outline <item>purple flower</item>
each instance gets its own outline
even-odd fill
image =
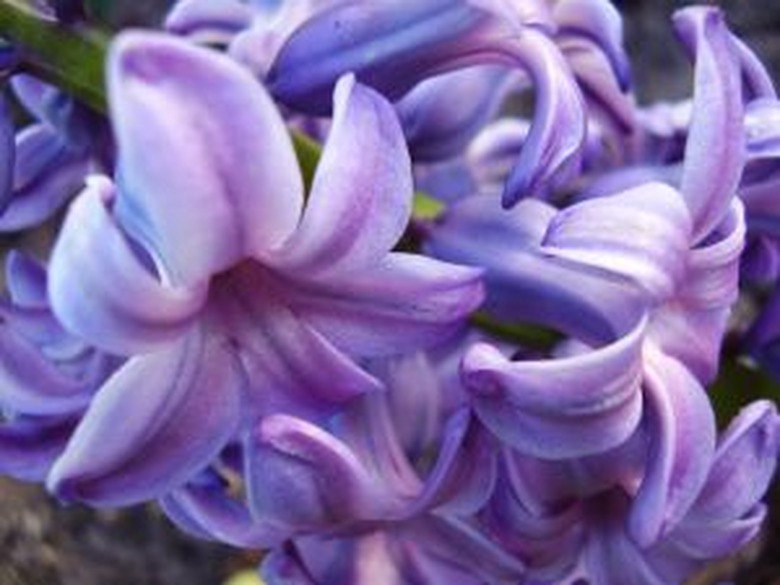
[[[199,473],[235,437],[247,431],[259,417],[281,412],[315,419],[359,395],[380,388],[379,382],[358,366],[357,358],[395,354],[448,337],[482,298],[479,271],[390,250],[403,233],[409,217],[412,191],[409,159],[394,112],[377,94],[346,77],[336,86],[334,122],[304,209],[302,181],[287,131],[269,96],[248,72],[225,56],[163,35],[127,34],[113,48],[109,71],[111,105],[119,153],[119,188],[104,178],[95,179],[72,205],[52,254],[49,289],[56,314],[69,329],[96,345],[131,359],[101,387],[47,481],[59,496],[102,504],[127,504],[161,495]]]

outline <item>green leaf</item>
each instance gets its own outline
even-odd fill
[[[478,311],[471,316],[470,321],[473,326],[498,338],[525,348],[547,352],[564,337],[561,334],[551,329],[528,323],[515,323],[500,321],[483,311]]]
[[[257,572],[253,570],[246,570],[235,574],[227,581],[223,585],[265,585],[264,581],[259,576]]]
[[[719,426],[723,428],[741,409],[749,403],[760,399],[770,399],[780,404],[780,383],[763,370],[745,358],[730,358],[722,360],[718,376],[710,388],[709,393]]]
[[[443,213],[446,208],[443,203],[423,192],[417,191],[414,196],[413,209],[413,215],[415,219],[422,220],[435,220]]]
[[[295,130],[291,130],[293,144],[303,178],[307,194],[310,189],[313,179],[322,151],[322,146],[311,138],[299,131]]]

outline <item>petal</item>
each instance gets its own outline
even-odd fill
[[[248,498],[253,517],[258,521],[281,527],[294,532],[333,528],[343,523],[360,519],[377,519],[382,517],[389,503],[389,495],[380,482],[376,481],[347,445],[318,427],[301,419],[279,414],[265,418],[247,442],[247,466],[245,470]]]
[[[15,129],[9,108],[5,97],[0,93],[0,213],[7,204],[11,195],[11,191],[13,178],[13,172],[15,157]]]
[[[676,526],[693,505],[707,478],[715,450],[715,421],[710,402],[701,384],[683,365],[648,344],[645,350],[646,361],[645,370],[646,428],[649,444],[647,469],[633,503],[628,520],[628,532],[640,547],[647,547]]]
[[[627,439],[639,423],[642,409],[641,381],[641,352],[646,320],[641,318],[633,329],[612,343],[587,353],[566,358],[534,361],[510,361],[494,348],[486,344],[478,344],[467,352],[462,363],[463,382],[472,395],[474,407],[480,420],[503,441],[524,453],[547,459],[561,459],[594,454],[616,446]]]
[[[204,301],[205,291],[203,287],[190,289],[164,286],[142,264],[107,208],[113,197],[113,188],[106,179],[95,179],[72,205],[53,250],[49,273],[49,292],[54,312],[64,325],[96,346],[121,354],[150,351],[179,336],[190,327]]]
[[[661,183],[649,183],[616,195],[588,200],[564,209],[552,219],[542,244],[542,249],[550,254],[580,263],[601,268],[633,279],[648,292],[655,301],[661,301],[672,295],[686,268],[691,225],[687,209],[683,200],[675,190]]]
[[[721,221],[737,188],[744,162],[743,114],[739,65],[721,11],[710,7],[692,7],[676,12],[674,18],[675,29],[695,59],[693,114],[685,150],[681,190],[691,211],[693,222],[694,242],[700,242]]]
[[[293,33],[279,53],[267,77],[269,89],[276,98],[287,105],[309,114],[324,115],[330,112],[330,96],[336,80],[351,70],[360,82],[373,87],[391,99],[399,98],[424,78],[470,64],[500,61],[500,57],[485,56],[486,47],[496,45],[496,39],[506,35],[500,19],[472,3],[448,0],[393,0],[369,2],[344,2],[316,14]]]
[[[11,411],[33,415],[56,415],[65,414],[80,410],[88,404],[93,388],[78,380],[64,374],[36,348],[31,345],[5,323],[0,325],[0,406]]]
[[[371,265],[384,257],[400,238],[410,217],[413,191],[410,161],[400,126],[391,105],[369,88],[356,84],[352,75],[339,80],[334,96],[335,109],[333,125],[315,175],[310,196],[300,225],[278,255],[270,258],[271,262],[285,272],[292,271],[308,275],[331,271],[359,269]]]
[[[63,453],[56,462],[47,479],[47,486],[54,494],[66,500],[77,500],[100,506],[128,505],[158,497],[185,482],[207,466],[236,431],[241,415],[240,397],[245,381],[234,356],[213,340],[204,339],[199,332],[194,332],[181,341],[155,353],[132,359],[107,381],[96,396]]]
[[[766,158],[771,159],[780,158],[780,99],[762,98],[751,101],[747,106],[745,113],[745,135],[748,160],[762,159]]]
[[[549,194],[555,184],[567,180],[578,170],[580,162],[579,154],[586,137],[585,107],[582,96],[571,73],[560,51],[546,35],[528,27],[522,33],[511,51],[520,66],[527,70],[532,79],[536,91],[534,114],[529,134],[515,166],[504,188],[502,203],[505,208],[514,206],[521,198],[528,196],[543,196]]]
[[[423,81],[397,104],[399,113],[414,161],[428,162],[449,158],[461,152],[468,143],[487,121],[495,116],[509,87],[506,70],[490,67],[480,67],[454,72]],[[459,96],[458,100],[450,99],[453,95]]]
[[[239,32],[247,28],[251,25],[254,12],[251,6],[237,0],[178,0],[166,16],[164,25],[165,29],[175,34],[192,37],[205,44],[226,44]]]
[[[430,346],[449,337],[462,325],[467,317],[483,300],[483,292],[479,270],[459,266],[412,254],[392,253],[375,266],[357,273],[313,283],[294,283],[287,294],[291,304],[301,316],[335,345],[348,353],[363,356],[395,355]]]
[[[283,539],[283,533],[272,529],[266,524],[256,522],[251,516],[247,507],[227,494],[229,487],[216,480],[206,481],[198,480],[171,492],[161,499],[160,503],[168,517],[187,532],[199,538],[215,539],[232,546],[246,549],[251,548],[268,548]]]
[[[76,424],[72,418],[52,417],[22,417],[14,420],[6,420],[0,423],[0,473],[25,481],[39,482],[44,479],[55,459],[61,454]]]
[[[302,200],[302,181],[290,138],[272,101],[250,73],[224,55],[160,34],[136,32],[121,36],[114,46],[109,59],[109,96],[119,149],[122,192],[117,202],[117,215],[130,233],[152,251],[176,283],[190,284],[203,281],[249,254],[262,254],[281,243],[293,231],[299,219]]]
[[[767,401],[758,401],[744,408],[729,426],[719,441],[713,464],[706,483],[694,506],[688,514],[702,524],[733,521],[747,515],[765,494],[774,473],[780,453],[780,418],[774,405]]]
[[[6,257],[5,277],[9,295],[12,303],[21,307],[43,309],[48,308],[47,285],[47,277],[46,268],[39,262],[27,253],[17,250],[11,250]]]

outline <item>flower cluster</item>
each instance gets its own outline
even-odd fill
[[[762,500],[780,454],[780,418],[771,400],[752,401],[721,430],[707,389],[733,354],[780,373],[779,198],[780,106],[770,76],[750,49],[730,32],[716,7],[691,7],[676,12],[672,24],[694,67],[692,98],[682,104],[637,105],[618,11],[606,0],[178,1],[160,31],[124,31],[113,41],[107,60],[108,114],[104,117],[52,86],[14,70],[15,52],[1,60],[13,99],[30,113],[21,129],[0,102],[0,231],[34,231],[67,204],[45,262],[17,250],[6,257],[7,294],[0,302],[0,473],[44,484],[57,498],[103,507],[156,500],[173,523],[194,536],[266,551],[260,571],[268,585],[676,584],[755,537],[766,512]],[[736,303],[751,304],[748,318],[732,310]],[[302,142],[317,166],[307,173]]]

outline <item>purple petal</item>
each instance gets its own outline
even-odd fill
[[[247,443],[247,463],[246,474],[248,499],[253,516],[257,521],[279,526],[292,531],[322,529],[359,519],[377,519],[382,517],[390,504],[389,495],[381,483],[375,480],[346,444],[311,423],[284,415],[274,415],[263,420]]]
[[[474,407],[480,420],[503,441],[524,453],[547,459],[560,459],[594,454],[616,446],[627,439],[639,423],[642,409],[642,399],[640,390],[642,345],[646,322],[642,318],[631,330],[611,344],[584,354],[566,358],[535,361],[510,361],[490,345],[479,344],[471,348],[464,357],[462,367],[465,387],[472,393]]]
[[[125,228],[154,253],[176,283],[190,284],[203,281],[248,255],[263,255],[290,235],[298,223],[302,201],[302,181],[289,136],[275,105],[250,73],[227,57],[161,34],[139,33],[123,34],[113,47],[109,62],[109,95],[119,149],[122,192],[117,202],[117,214]]]
[[[683,200],[675,190],[661,183],[649,183],[616,195],[588,200],[564,209],[552,219],[542,244],[542,249],[547,253],[576,262],[604,269],[631,278],[646,290],[654,300],[660,301],[669,297],[673,294],[686,269],[691,225],[687,209]]]
[[[762,98],[751,101],[747,106],[745,113],[745,135],[748,160],[767,158],[771,159],[780,158],[780,100],[771,98]]]
[[[73,419],[58,417],[24,417],[14,420],[6,420],[0,423],[0,473],[25,481],[39,482],[44,479],[54,461],[63,450],[75,426]]]
[[[750,47],[736,35],[732,35],[731,40],[735,45],[740,61],[744,83],[745,83],[749,99],[764,98],[778,98],[771,75],[762,61]]]
[[[63,374],[37,347],[36,349],[4,323],[0,325],[0,403],[3,409],[33,415],[57,415],[71,413],[85,407],[90,400],[92,388],[80,381]]]
[[[5,97],[0,93],[0,210],[2,210],[7,204],[11,195],[15,157],[15,129],[9,108]]]
[[[756,538],[759,534],[767,514],[767,510],[764,504],[759,503],[746,513],[743,517],[726,522],[686,522],[680,525],[668,538],[687,556],[696,559],[709,560],[730,555]]]
[[[748,514],[764,495],[773,476],[780,453],[780,418],[774,405],[767,401],[757,401],[745,408],[729,426],[719,441],[713,464],[704,488],[688,514],[703,524],[736,520]]]
[[[68,444],[49,474],[46,485],[53,493],[66,500],[79,500],[95,505],[117,506],[131,504],[158,497],[185,482],[207,466],[236,431],[241,415],[240,397],[245,380],[234,357],[222,346],[195,332],[166,349],[128,361],[99,391]]]
[[[467,317],[483,300],[483,291],[479,270],[446,263],[422,256],[403,253],[392,253],[376,266],[353,274],[329,277],[327,281],[301,284],[288,289],[288,297],[298,313],[335,345],[348,353],[364,356],[394,355],[430,346],[447,338],[462,325]]]
[[[572,36],[578,36],[586,38],[602,51],[608,59],[622,91],[626,90],[630,83],[630,66],[623,42],[623,25],[621,15],[613,4],[605,0],[563,0],[555,4],[553,11],[553,17],[558,27],[557,35],[565,37]]]
[[[508,88],[506,71],[489,67],[462,70],[423,81],[397,104],[398,110],[413,159],[424,162],[448,158],[460,153],[478,131],[495,115],[504,97],[504,88]],[[460,99],[451,99],[456,94]]]
[[[681,190],[691,211],[693,222],[694,242],[699,242],[721,221],[737,188],[744,163],[743,113],[739,65],[721,12],[714,8],[692,7],[676,12],[674,19],[675,28],[688,49],[695,57],[694,99],[692,119],[685,152]]]
[[[336,80],[351,70],[360,82],[375,88],[391,99],[399,98],[424,78],[470,64],[500,61],[501,57],[484,55],[486,46],[493,47],[506,32],[497,16],[471,3],[448,0],[401,0],[367,2],[343,2],[330,9],[321,11],[296,30],[282,48],[267,77],[271,93],[283,103],[310,114],[323,115],[330,112],[330,96]],[[496,34],[501,29],[504,34]]]
[[[218,43],[227,44],[236,34],[250,26],[255,12],[252,7],[238,0],[178,0],[166,16],[164,25],[165,29],[175,34],[193,37],[204,43]]]
[[[248,509],[243,502],[239,502],[228,494],[229,487],[216,481],[206,482],[197,481],[176,490],[165,496],[160,502],[167,516],[179,526],[196,537],[212,539],[240,548],[268,548],[283,538],[266,524],[256,522],[251,516]]]
[[[391,105],[369,88],[356,84],[352,75],[339,80],[334,96],[335,109],[333,125],[315,175],[310,196],[300,225],[276,258],[270,260],[281,269],[309,275],[332,271],[361,269],[382,259],[401,237],[411,214],[413,188],[410,161],[400,126]]]
[[[711,405],[701,384],[683,365],[652,347],[645,347],[646,364],[645,368],[646,430],[649,442],[648,464],[645,474],[634,500],[628,521],[628,529],[631,536],[640,547],[649,546],[679,523],[694,503],[707,478],[715,450],[715,423]]]
[[[204,301],[205,290],[201,287],[192,289],[167,287],[143,266],[107,208],[113,198],[113,188],[107,180],[99,179],[92,182],[73,204],[63,226],[53,252],[49,272],[49,291],[54,312],[64,325],[96,346],[121,354],[149,351],[179,336],[190,327]]]
[[[506,184],[501,203],[507,208],[513,206],[523,197],[544,195],[550,192],[556,181],[566,181],[579,167],[579,153],[584,143],[586,135],[585,107],[580,92],[560,51],[548,37],[532,28],[524,29],[512,51],[521,66],[527,70],[533,81],[536,93],[534,116],[528,137],[517,162]]]
[[[26,308],[43,309],[48,308],[49,304],[47,293],[47,277],[46,268],[39,262],[31,256],[24,252],[16,250],[11,250],[6,257],[5,278],[10,298],[13,304]]]

